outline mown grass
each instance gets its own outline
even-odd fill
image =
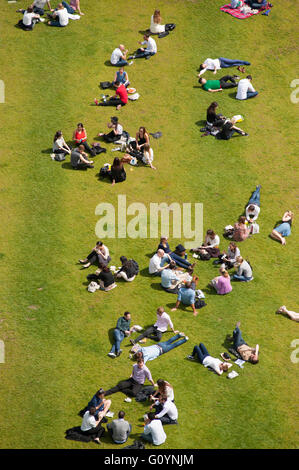
[[[0,44],[1,76],[6,86],[6,101],[0,107],[2,112],[1,181],[1,323],[0,338],[6,342],[6,362],[1,366],[1,448],[86,448],[94,446],[64,440],[64,430],[81,422],[77,414],[99,386],[107,387],[128,376],[132,367],[125,342],[123,355],[114,362],[106,356],[110,346],[108,334],[124,310],[131,310],[134,323],[145,325],[154,321],[156,307],[163,304],[168,312],[175,299],[157,289],[158,280],[142,275],[131,285],[122,284],[109,294],[86,292],[86,271],[81,272],[75,262],[95,243],[96,205],[103,201],[116,204],[118,194],[127,194],[127,203],[142,202],[148,207],[151,202],[202,202],[204,206],[204,229],[212,227],[218,232],[237,219],[256,184],[262,184],[260,226],[261,234],[241,244],[241,252],[253,263],[255,280],[247,285],[235,284],[232,293],[224,298],[208,294],[207,305],[195,319],[190,310],[180,310],[171,315],[176,327],[191,337],[187,344],[148,364],[155,379],[164,378],[174,385],[180,425],[166,428],[167,440],[163,448],[298,448],[296,392],[298,388],[298,365],[290,362],[291,342],[298,334],[298,325],[274,313],[281,303],[298,310],[297,218],[285,248],[270,240],[268,234],[285,209],[298,209],[297,136],[298,106],[290,102],[290,83],[296,76],[297,47],[295,43],[297,6],[289,0],[277,1],[269,17],[258,16],[242,22],[218,11],[222,2],[164,0],[159,4],[164,20],[178,24],[176,30],[165,39],[157,40],[159,53],[149,61],[136,61],[128,70],[131,82],[141,96],[139,100],[126,106],[119,114],[120,121],[133,136],[141,124],[153,132],[161,129],[164,137],[154,142],[156,173],[146,168],[127,168],[127,182],[113,187],[97,180],[96,174],[105,161],[111,162],[115,154],[108,150],[106,155],[96,157],[95,171],[75,172],[49,158],[53,135],[60,127],[68,140],[77,122],[84,122],[91,142],[116,111],[91,106],[93,98],[99,94],[98,82],[112,78],[115,70],[105,65],[113,48],[121,41],[133,51],[141,37],[138,31],[147,28],[156,3],[152,1],[111,2],[86,0],[81,4],[86,16],[61,31],[38,24],[33,33],[25,33],[12,27],[19,20],[14,3],[5,5],[3,13],[4,42]],[[239,319],[249,344],[261,344],[261,360],[258,366],[246,365],[234,382],[217,377],[198,365],[185,360],[195,343],[203,341],[215,357],[224,350],[223,341]],[[237,102],[230,91],[211,96],[197,87],[196,72],[200,62],[208,56],[250,59],[254,85],[260,93],[256,99],[242,103]],[[242,126],[249,134],[249,138],[220,142],[210,137],[201,138],[198,122],[204,119],[207,106],[215,97],[225,115],[241,114],[246,117]],[[158,241],[150,239],[115,239],[107,241],[115,265],[122,254],[135,258],[143,271]],[[115,394],[111,410],[124,409],[133,425],[133,439],[141,431],[140,420],[146,408],[143,404],[123,403],[123,394]],[[217,272],[211,263],[197,263],[201,289]],[[114,448],[113,444],[105,437],[103,447]],[[171,240],[172,248],[181,240]],[[221,249],[228,244],[222,237]]]

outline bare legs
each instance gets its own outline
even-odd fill
[[[286,241],[284,237],[282,237],[280,233],[275,230],[273,230],[270,235],[270,237],[281,242],[282,245],[285,245],[286,243]]]
[[[287,310],[286,306],[281,306],[277,311],[276,313],[281,313],[285,314],[294,321],[299,322],[299,313],[295,313],[297,312]]]

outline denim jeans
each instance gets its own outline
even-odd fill
[[[242,335],[241,331],[239,327],[236,327],[233,332],[233,340],[234,348],[236,351],[238,347],[244,344],[247,344],[242,337]]]
[[[138,49],[136,55],[135,53],[135,58],[142,58],[148,56],[153,56],[155,53],[147,51],[147,50],[142,51],[141,49]]]
[[[44,14],[44,9],[34,6],[33,8],[33,12],[40,15],[41,16],[45,15]]]
[[[51,20],[49,23],[50,26],[60,27],[64,27],[67,25],[61,25],[59,21],[60,20]]]
[[[249,201],[248,202],[247,206],[251,205],[249,204],[254,204],[260,207],[260,186],[258,186],[254,192],[253,192],[251,197]]]
[[[115,64],[110,64],[117,67],[121,67],[129,64],[128,63],[126,60],[122,59],[121,59]]]
[[[234,276],[233,277],[238,280],[240,281],[247,282],[251,280],[253,278],[251,277],[249,278],[245,276],[241,275],[234,274]]]
[[[258,93],[256,90],[255,92],[247,91],[247,98],[245,99],[249,99],[254,97],[258,95]]]
[[[170,253],[170,257],[175,261],[177,265],[186,269],[190,267],[191,265],[192,264],[185,259],[175,253]]]
[[[117,328],[115,328],[113,333],[115,342],[113,344],[110,352],[115,354],[119,352],[121,342],[122,342],[125,336],[125,334]]]
[[[175,348],[185,343],[188,340],[184,337],[182,338],[178,341],[175,340],[178,340],[180,337],[180,335],[178,334],[168,340],[167,341],[158,343],[158,344],[162,349],[163,353],[166,353]]]
[[[62,3],[65,8],[66,8],[68,13],[73,14],[75,14],[75,10],[67,3],[64,0]]]
[[[231,67],[242,65],[250,65],[250,62],[239,60],[235,60],[224,58],[220,57],[222,58],[219,58],[220,63],[220,67],[222,68],[226,68]]]
[[[205,358],[205,357],[209,356],[208,350],[206,348],[203,343],[200,343],[199,346],[196,345],[193,350],[192,355],[193,357],[197,356],[200,363],[202,364],[202,363]]]

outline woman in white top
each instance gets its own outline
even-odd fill
[[[158,389],[157,391],[153,393],[154,394],[150,396],[150,400],[155,401],[157,397],[162,396],[168,397],[167,398],[168,400],[173,401],[174,401],[174,393],[173,388],[167,381],[160,379],[157,380]]]
[[[220,239],[220,238],[213,230],[209,229],[206,233],[205,239],[203,245],[196,249],[191,250],[199,254],[207,252],[211,257],[215,258],[219,257],[220,253],[219,249]]]
[[[222,266],[223,267],[227,269],[230,269],[235,265],[237,257],[241,256],[240,255],[240,251],[235,242],[230,242],[227,252],[223,252],[223,254],[219,255],[219,260],[223,263]]]
[[[107,266],[111,260],[110,254],[109,253],[109,249],[100,241],[98,241],[95,246],[91,252],[84,260],[80,259],[78,263],[83,264],[83,268],[87,268],[93,264],[97,264],[102,267],[103,266]]]
[[[162,21],[160,12],[161,11],[156,9],[151,17],[150,32],[153,34],[158,34],[163,33],[166,31],[170,31],[174,29],[175,25],[171,23],[164,25],[161,24]]]
[[[66,154],[71,154],[71,149],[67,144],[63,136],[62,131],[57,131],[54,137],[53,142],[53,153],[57,154],[61,153]]]
[[[112,143],[119,140],[121,137],[123,133],[123,127],[118,121],[118,117],[114,116],[115,117],[111,117],[111,122],[107,124],[107,128],[112,129],[108,134],[100,133],[99,132],[98,136],[103,138],[107,143]]]
[[[139,152],[134,152],[134,156],[127,154],[126,153],[122,159],[123,164],[124,163],[129,163],[134,166],[138,164],[138,162],[140,162],[146,165],[148,165],[154,170],[156,170],[156,166],[155,168],[152,163],[153,162],[154,154],[153,150],[150,146],[149,144],[144,144],[144,151],[143,153]]]

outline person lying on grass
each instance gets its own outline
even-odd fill
[[[95,97],[94,102],[96,106],[116,106],[116,109],[120,111],[121,107],[126,105],[128,101],[128,94],[125,85],[117,81],[112,85],[116,88],[116,94],[108,99],[107,101],[105,97],[103,102],[99,102]]]
[[[88,256],[84,259],[80,259],[78,263],[83,264],[83,268],[87,268],[94,264],[98,265],[107,266],[111,260],[111,258],[109,254],[109,249],[101,241],[97,241],[96,245]]]
[[[289,311],[286,307],[287,306],[282,306],[275,312],[278,314],[283,314],[287,315],[290,319],[294,321],[299,322],[299,313],[297,313],[293,311]]]
[[[160,342],[155,345],[148,346],[146,347],[142,347],[137,343],[132,347],[131,351],[136,357],[140,359],[142,358],[144,362],[150,361],[155,359],[161,355],[165,354],[175,348],[180,346],[189,340],[189,339],[182,331],[176,335],[170,338],[164,342]]]
[[[143,152],[139,151],[135,151],[133,156],[129,154],[125,154],[122,160],[125,163],[129,163],[134,166],[138,164],[138,162],[143,164],[145,165],[149,165],[151,169],[156,170],[156,166],[155,168],[152,163],[154,158],[154,154],[153,150],[150,146],[149,144],[144,144],[143,148]]]
[[[131,376],[128,379],[121,381],[115,386],[105,391],[105,396],[110,395],[116,393],[120,391],[126,395],[136,397],[138,393],[142,390],[145,382],[147,379],[154,387],[155,385],[150,371],[145,364],[144,359],[138,359],[137,363],[133,367]]]
[[[285,236],[286,237],[290,236],[291,232],[291,226],[293,221],[294,215],[292,211],[286,211],[283,216],[281,221],[282,223],[275,227],[272,231],[270,235],[270,237],[274,239],[279,241],[282,245],[286,244]]]
[[[238,86],[237,82],[236,81],[239,77],[235,75],[231,76],[232,75],[228,75],[223,77],[218,80],[205,80],[207,79],[201,77],[198,81],[202,86],[202,87],[205,91],[212,92],[219,92],[223,90],[224,89],[228,89],[233,88]]]
[[[224,58],[213,59],[207,58],[200,66],[200,72],[197,77],[201,77],[207,70],[211,70],[215,74],[222,68],[235,67],[245,65],[250,65],[250,62],[241,60],[235,60]]]
[[[217,358],[210,356],[210,355],[207,349],[202,342],[198,345],[194,346],[192,354],[186,357],[190,360],[194,360],[197,358],[200,363],[205,367],[208,367],[214,370],[217,374],[217,375],[221,375],[228,370],[228,364],[224,363]]]
[[[249,362],[256,365],[259,361],[258,357],[259,353],[259,345],[257,344],[255,348],[250,347],[244,340],[240,328],[241,323],[237,322],[236,326],[233,332],[233,337],[227,337],[227,340],[233,342],[233,349],[231,348],[228,350],[237,357],[239,356],[245,361]]]
[[[184,287],[180,288],[178,294],[177,301],[175,307],[170,310],[175,312],[178,308],[181,302],[185,305],[187,306],[191,306],[193,313],[194,316],[198,315],[198,312],[196,311],[195,304],[195,291],[196,285],[198,281],[198,277],[197,276],[193,276],[193,278],[192,282],[186,282]]]
[[[168,332],[168,327],[172,330],[175,335],[179,332],[174,330],[172,321],[169,315],[165,312],[164,307],[160,306],[156,312],[157,316],[156,318],[156,322],[147,328],[134,340],[130,339],[131,344],[134,345],[145,338],[149,338],[155,341],[161,341],[163,333]]]
[[[255,190],[252,194],[247,204],[245,211],[247,221],[250,222],[256,221],[258,217],[260,212],[260,193],[261,185],[257,185]]]

